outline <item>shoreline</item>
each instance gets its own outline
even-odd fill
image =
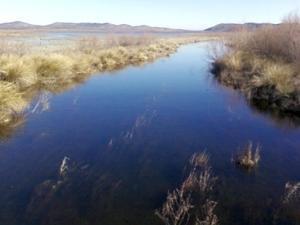
[[[157,39],[151,40],[145,39],[129,38],[122,40],[117,40],[120,44],[113,43],[113,47],[105,47],[103,40],[92,38],[82,39],[71,48],[69,46],[53,52],[51,51],[43,50],[26,54],[9,53],[0,55],[0,124],[2,127],[6,125],[10,126],[22,113],[26,111],[32,100],[36,95],[31,96],[32,90],[37,93],[44,91],[55,93],[61,92],[83,82],[95,73],[100,73],[122,69],[128,66],[138,66],[146,63],[150,63],[159,58],[166,57],[175,52],[181,46],[187,44],[211,40],[212,37],[197,36],[199,37],[184,37],[169,39]]]
[[[277,90],[275,86],[269,84],[257,85],[253,85],[253,79],[257,76],[261,76],[254,73],[247,71],[240,71],[232,69],[221,60],[216,60],[212,65],[212,69],[211,71],[217,81],[221,84],[239,91],[242,93],[250,104],[264,110],[279,112],[277,113],[289,114],[300,118],[300,92],[298,91],[292,92],[288,94],[284,94]]]

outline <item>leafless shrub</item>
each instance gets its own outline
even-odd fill
[[[283,203],[286,204],[294,202],[296,202],[300,201],[300,182],[293,184],[289,182],[285,184],[285,192],[283,200]]]
[[[208,50],[209,56],[212,61],[216,61],[224,55],[229,50],[227,46],[228,43],[227,42],[225,39],[220,39],[220,40],[213,42],[210,43],[208,47]]]
[[[254,151],[253,147],[253,143],[250,141],[246,146],[244,151],[243,152],[238,154],[237,156],[232,158],[232,161],[241,166],[245,168],[250,169],[258,165],[259,162],[261,157],[260,158],[260,153],[261,149],[260,145],[257,145]]]
[[[231,45],[234,50],[246,52],[252,54],[269,59],[285,61],[283,62],[290,63],[296,64],[299,67],[300,47],[300,18],[298,14],[293,13],[286,17],[281,24],[274,26],[266,26],[253,32],[242,32],[235,35],[231,38]]]
[[[190,194],[185,192],[186,191],[182,188],[178,189],[176,189],[172,192],[168,194],[167,199],[163,206],[161,210],[157,210],[155,214],[167,225],[184,225],[188,223],[190,218],[189,210],[193,208],[193,207]]]

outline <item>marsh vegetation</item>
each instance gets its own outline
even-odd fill
[[[254,148],[253,145],[254,144],[250,141],[244,148],[241,152],[237,153],[236,155],[232,157],[232,161],[238,165],[247,169],[251,169],[257,166],[261,158],[260,154],[261,150],[261,148],[259,144]]]
[[[27,123],[13,136],[14,127],[24,124],[22,115],[13,110],[13,119],[2,126],[0,136],[10,141],[0,142],[1,154],[0,172],[2,180],[0,202],[0,222],[4,224],[60,225],[73,224],[103,224],[108,225],[123,224],[138,225],[142,224],[213,225],[219,224],[230,225],[259,225],[282,224],[293,225],[299,223],[299,165],[299,131],[296,125],[289,127],[253,112],[238,94],[214,83],[208,71],[207,43],[185,46],[170,58],[142,67],[131,67],[115,72],[128,64],[118,63],[123,51],[133,57],[138,49],[148,49],[150,45],[159,45],[160,41],[173,42],[172,38],[164,41],[148,36],[144,45],[141,37],[131,39],[116,37],[108,40],[96,38],[82,38],[75,42],[68,42],[64,48],[57,46],[45,50],[30,48],[24,52],[21,48],[10,55],[23,59],[46,51],[50,56],[36,59],[37,70],[32,74],[39,74],[36,81],[29,85],[19,78],[4,82],[14,86],[24,104],[18,103],[15,107],[22,106]],[[111,71],[102,76],[90,76],[84,73],[71,74],[68,68],[73,68],[73,59],[61,64],[64,59],[77,54],[96,56],[101,51],[100,67],[94,71]],[[263,156],[260,162],[259,146],[255,143],[261,143]],[[234,165],[230,161],[231,153],[238,151],[234,158]],[[49,71],[57,71],[53,77],[49,75]],[[139,65],[128,59],[129,65]],[[208,152],[193,152],[205,148]],[[253,140],[253,144],[246,144],[249,139]],[[82,81],[86,84],[74,87]],[[27,104],[34,99],[29,109]],[[175,44],[184,40],[176,39]],[[60,93],[72,87],[70,91]]]
[[[35,95],[31,95],[34,90],[37,94],[44,91],[56,93],[69,88],[83,81],[90,75],[97,72],[111,71],[119,69],[129,65],[138,65],[155,60],[160,57],[164,57],[174,53],[179,46],[183,44],[206,40],[206,37],[189,37],[162,39],[156,38],[149,36],[124,36],[116,37],[112,36],[107,38],[87,37],[72,41],[67,42],[64,48],[62,43],[58,46],[50,46],[38,48],[34,46],[27,46],[23,43],[2,41],[0,44],[0,125],[8,125],[25,110]]]
[[[299,71],[300,65],[300,20],[298,14],[291,14],[283,20],[281,24],[261,28],[251,32],[243,31],[233,35],[225,42],[228,47],[225,53],[215,59],[213,71],[219,81],[226,85],[242,91],[250,102],[266,109],[273,109],[277,111],[290,113],[300,116],[300,75]]]
[[[218,218],[215,213],[215,209],[217,205],[217,202],[211,199],[211,193],[217,178],[213,176],[209,162],[209,156],[204,152],[201,153],[195,153],[190,160],[190,170],[189,174],[180,187],[171,192],[168,193],[167,198],[161,209],[156,211],[156,215],[162,220],[165,225],[184,225],[188,224],[203,225],[218,225]]]

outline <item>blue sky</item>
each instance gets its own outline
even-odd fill
[[[271,22],[276,23],[280,21],[282,17],[291,11],[300,10],[300,0],[250,0],[246,1],[240,0],[211,0],[207,1],[201,0],[102,0],[11,0],[2,0],[1,5],[0,22],[6,22],[18,20],[36,24],[48,24],[54,22],[108,22],[118,24],[126,23],[133,25],[146,25],[193,29],[201,29],[223,22],[235,22],[239,23],[248,22]]]

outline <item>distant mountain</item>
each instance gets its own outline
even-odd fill
[[[233,32],[237,31],[244,30],[252,31],[259,28],[269,26],[276,26],[275,24],[267,23],[246,23],[242,24],[228,23],[222,23],[207,29],[204,31],[211,32]]]
[[[4,23],[0,24],[0,29],[25,29],[37,27],[38,26],[27,23],[19,21],[16,21],[12,22]]]
[[[72,23],[58,22],[43,26],[30,24],[20,21],[13,21],[15,22],[4,23],[0,24],[0,30],[21,30],[32,29],[37,30],[68,31],[88,31],[104,33],[198,33],[203,31],[195,31],[180,29],[176,29],[160,27],[153,27],[144,25],[138,26],[133,26],[125,24],[116,25],[109,23]],[[233,32],[241,30],[254,30],[261,27],[268,26],[275,26],[275,24],[265,23],[247,23],[243,24],[229,23],[223,23],[204,30],[206,32]]]
[[[51,24],[43,26],[34,25],[18,21],[14,22],[0,24],[0,29],[11,29],[18,30],[27,29],[50,30],[55,30],[78,31],[91,31],[107,33],[194,33],[200,31],[195,31],[180,29],[175,29],[159,27],[153,27],[144,25],[138,26],[133,26],[125,24],[118,25],[107,23],[68,23],[58,22]]]
[[[151,32],[173,33],[177,33],[181,32],[184,33],[188,32],[192,32],[192,31],[180,29],[175,29],[158,27],[144,26],[146,25],[138,26],[133,26],[125,24],[117,25],[109,23],[54,23],[43,27],[50,29],[55,29],[76,30],[92,30],[100,32],[122,33],[138,32],[148,32],[153,33]]]

